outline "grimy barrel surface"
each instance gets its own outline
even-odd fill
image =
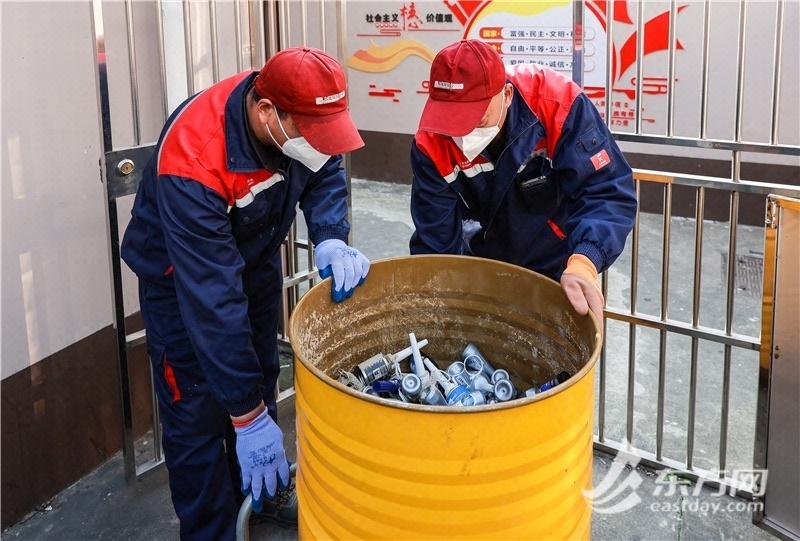
[[[311,289],[300,301],[291,316],[289,334],[295,357],[299,522],[299,539],[589,539],[592,510],[583,493],[591,489],[594,366],[602,346],[595,318],[574,313],[556,281],[512,265],[480,258],[435,255],[393,258],[374,262],[366,282],[343,304],[330,301],[330,279]],[[469,341],[475,344],[495,368],[505,368],[519,388],[543,383],[564,369],[573,375],[568,381],[534,397],[475,407],[431,406],[391,401],[355,391],[336,381],[340,370],[347,370],[377,353],[393,353],[408,347],[410,333],[429,342],[422,351],[443,367],[456,359]]]

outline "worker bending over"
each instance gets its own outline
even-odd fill
[[[368,274],[369,262],[359,251],[346,245],[350,225],[346,219],[348,192],[341,156],[364,145],[347,110],[346,81],[343,69],[332,57],[317,49],[297,47],[275,53],[260,70],[231,76],[183,102],[170,116],[142,176],[120,253],[139,279],[140,302],[162,422],[164,451],[173,503],[183,539],[234,540],[237,514],[245,493],[252,492],[255,513],[289,526],[297,526],[297,502],[277,417],[276,386],[280,370],[277,338],[283,283],[280,247],[301,205],[322,277],[333,275],[332,296],[337,302],[349,297]]]
[[[409,244],[411,254],[464,254],[500,260],[525,267],[558,281],[575,310],[584,316],[590,309],[602,324],[604,300],[596,277],[617,259],[634,224],[637,206],[631,169],[592,102],[572,81],[555,71],[533,63],[505,67],[496,50],[480,40],[462,40],[439,51],[431,65],[428,98],[411,148],[412,182],[411,214],[416,227]]]

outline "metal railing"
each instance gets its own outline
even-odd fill
[[[667,101],[663,134],[644,133],[642,119],[644,2],[636,2],[637,57],[634,98],[636,121],[633,130],[613,130],[616,139],[622,143],[644,143],[679,155],[682,149],[722,150],[729,152],[730,175],[725,178],[689,175],[665,171],[635,170],[636,193],[641,195],[642,187],[658,187],[662,193],[660,236],[661,254],[649,259],[649,271],[661,273],[656,314],[646,314],[640,308],[642,214],[638,215],[624,258],[631,263],[627,274],[617,265],[603,275],[603,290],[607,300],[616,280],[611,275],[631,280],[625,307],[607,301],[603,354],[599,362],[596,448],[610,453],[634,451],[646,465],[676,470],[680,474],[746,495],[753,495],[752,476],[740,476],[729,460],[729,437],[733,423],[746,422],[748,439],[752,444],[756,436],[748,424],[756,422],[754,414],[744,420],[731,418],[732,391],[744,392],[755,401],[758,384],[757,377],[746,380],[747,389],[739,387],[743,382],[732,380],[732,361],[737,351],[760,352],[762,345],[758,325],[752,333],[737,333],[734,325],[737,272],[743,258],[737,255],[740,203],[740,194],[756,194],[766,201],[769,194],[800,197],[799,186],[765,182],[769,179],[742,180],[742,153],[784,156],[791,162],[800,154],[800,145],[780,142],[782,67],[785,48],[786,2],[779,0],[759,7],[775,6],[774,47],[770,62],[772,67],[770,115],[759,120],[769,122],[766,141],[744,141],[745,69],[748,51],[747,1],[739,0],[736,25],[736,82],[732,132],[729,138],[709,138],[709,111],[711,96],[709,81],[710,38],[712,31],[731,32],[730,27],[720,28],[714,24],[712,0],[703,1],[699,132],[694,136],[677,136],[675,123],[676,39],[679,22],[677,1],[669,1]],[[722,193],[728,200],[727,239],[722,283],[724,308],[713,326],[701,325],[703,283],[704,236],[712,222],[704,217],[708,193]],[[694,231],[690,246],[681,245],[681,250],[693,252],[691,276],[681,276],[685,283],[692,282],[687,322],[671,317],[670,266],[675,257],[671,244],[675,185],[694,190]],[[702,467],[697,464],[697,430],[702,424],[698,419],[698,397],[709,398],[699,387],[701,355],[700,346],[709,343],[722,347],[721,363],[713,365],[720,375],[719,426],[718,440],[710,444],[718,448],[715,467]],[[673,456],[680,453],[665,450],[666,401],[686,401],[685,435],[682,460]],[[627,380],[622,393],[609,393],[609,386],[619,374],[609,372],[608,334],[623,333],[627,325]],[[680,335],[689,339],[688,386],[677,397],[667,391],[670,373],[680,360],[668,355],[667,343]],[[607,413],[609,408],[624,409],[624,429],[617,429],[618,439],[609,436],[609,427],[615,423]],[[642,352],[640,328],[658,332],[658,346]],[[653,409],[645,413],[637,411],[637,388],[645,386],[656,390],[654,395],[641,400]],[[613,63],[609,61],[604,96],[613,96]],[[602,113],[612,130],[613,99],[606,99]],[[612,57],[616,24],[608,23],[608,58]],[[637,430],[637,421],[656,425],[654,435]],[[605,21],[614,21],[615,1],[605,4]],[[669,425],[672,433],[682,433],[685,427]],[[647,370],[640,370],[643,357],[651,361]],[[760,311],[748,316],[760,320]],[[704,456],[705,464],[715,462]],[[762,243],[760,253],[766,253]]]
[[[596,448],[610,453],[635,451],[644,464],[660,468],[670,468],[690,477],[703,479],[713,485],[729,487],[743,494],[752,494],[749,479],[741,480],[729,466],[727,453],[731,419],[729,414],[731,399],[731,363],[734,350],[757,352],[761,349],[761,337],[734,332],[734,309],[737,292],[736,275],[738,267],[737,242],[739,195],[743,193],[764,195],[765,204],[769,193],[800,197],[800,188],[777,184],[730,181],[698,176],[673,176],[658,172],[636,170],[635,177],[637,195],[641,190],[642,182],[660,186],[663,194],[663,210],[661,224],[661,257],[655,262],[661,270],[658,315],[646,314],[639,311],[640,249],[641,218],[638,217],[628,246],[630,289],[627,306],[606,305],[604,341],[608,339],[610,322],[619,322],[628,326],[627,377],[625,392],[613,397],[625,403],[625,424],[622,439],[617,442],[608,437],[607,403],[609,378],[608,361],[609,350],[605,343],[598,367],[598,390]],[[727,231],[726,272],[721,284],[724,291],[724,316],[715,320],[718,325],[702,325],[701,318],[704,248],[704,236],[707,228],[720,225],[704,219],[706,194],[712,190],[728,194],[730,210]],[[720,412],[717,467],[712,469],[698,467],[695,463],[697,417],[699,345],[704,342],[722,345]],[[670,317],[670,263],[674,258],[671,241],[673,186],[687,186],[695,190],[695,205],[693,246],[680,246],[682,258],[687,250],[693,253],[691,283],[690,322]],[[667,372],[677,360],[667,355],[667,342],[674,336],[688,337],[691,341],[688,378],[689,382],[684,394],[676,391],[670,398],[687,401],[685,458],[680,460],[670,457],[664,448],[665,409]],[[655,408],[655,419],[645,414],[641,421],[656,425],[654,438],[637,439],[635,431],[636,389],[646,377],[657,379],[655,396],[648,396],[644,399]],[[659,333],[657,351],[639,351],[636,327],[652,329]],[[646,357],[655,358],[656,374],[636,370]],[[748,379],[749,390],[737,385],[738,390],[754,400],[757,392],[757,379]],[[603,277],[603,291],[608,300],[610,286],[614,281],[607,270]],[[624,274],[618,267],[614,267],[615,273]],[[750,317],[761,317],[760,311]],[[749,437],[753,440],[756,433],[749,433]]]

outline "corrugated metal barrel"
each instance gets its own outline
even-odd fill
[[[492,260],[451,256],[408,256],[374,262],[366,282],[344,303],[332,303],[328,281],[310,290],[297,305],[290,320],[289,336],[294,350],[298,457],[299,539],[589,539],[591,511],[581,489],[591,490],[594,367],[601,345],[595,318],[576,316],[557,283],[525,269]],[[519,388],[545,382],[564,369],[574,375],[566,382],[535,397],[469,408],[426,406],[386,400],[354,391],[336,381],[340,369],[347,370],[377,353],[394,353],[409,346],[409,333],[430,341],[423,351],[443,368],[457,358],[468,342],[473,342],[496,368],[506,368]]]

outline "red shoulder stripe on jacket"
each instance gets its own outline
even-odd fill
[[[560,73],[552,69],[534,64],[527,63],[510,66],[506,66],[506,75],[514,85],[520,96],[528,105],[543,125],[546,131],[548,155],[552,157],[555,153],[555,149],[560,139],[563,126],[574,101],[581,92],[580,88],[569,79]]]
[[[158,174],[175,176],[194,179],[218,193],[232,206],[235,200],[235,181],[222,182],[229,174],[226,170],[219,171],[219,164],[226,164],[226,154],[224,130],[224,119],[225,104],[233,89],[249,73],[241,73],[228,78],[198,94],[181,112],[173,122],[163,139],[158,160]],[[173,129],[180,125],[181,129]]]

